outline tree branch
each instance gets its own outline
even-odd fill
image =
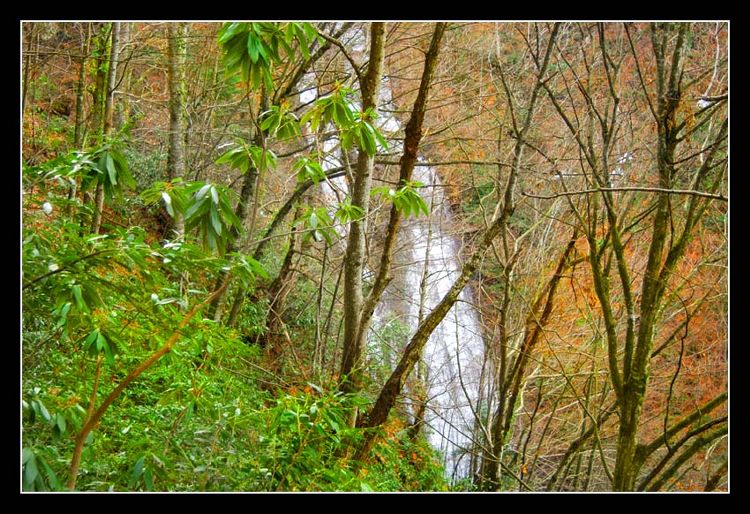
[[[573,191],[558,193],[550,195],[539,195],[523,192],[521,194],[527,197],[541,199],[552,199],[565,196],[569,196],[602,192],[627,192],[632,191],[688,195],[708,198],[728,202],[728,198],[720,194],[716,194],[699,191],[662,188],[642,187],[634,186],[632,187],[615,187],[607,188],[603,187],[577,191]]]

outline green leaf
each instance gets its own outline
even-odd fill
[[[56,415],[56,419],[55,423],[58,429],[60,434],[62,435],[65,433],[66,429],[66,421],[64,417],[61,413],[57,413]]]
[[[205,184],[195,195],[195,200],[199,200],[206,196],[206,195],[212,187],[211,184]]]
[[[131,475],[129,483],[129,487],[134,487],[143,473],[144,469],[145,460],[145,456],[142,455],[136,462]]]
[[[228,42],[232,37],[246,29],[246,23],[234,22],[230,23],[225,23],[221,30],[219,32],[219,43],[224,44]]]
[[[173,217],[175,216],[174,210],[172,204],[172,200],[169,194],[165,192],[161,192],[161,196],[165,204],[166,209],[169,215]]]
[[[222,235],[222,229],[223,227],[220,219],[219,214],[213,206],[210,209],[210,216],[212,225],[215,231],[218,235]]]
[[[106,362],[110,365],[114,365],[114,354],[112,348],[112,343],[105,339],[103,343],[103,348],[105,356]]]
[[[105,337],[104,336],[101,332],[99,332],[96,341],[96,348],[97,352],[101,352],[104,351],[105,347],[107,346],[107,342]]]
[[[258,88],[260,85],[262,77],[261,76],[261,66],[251,65],[250,68],[250,73],[252,81],[253,88]]]
[[[427,204],[421,196],[418,196],[418,201],[420,210],[426,215],[424,216],[429,216],[429,208]]]
[[[262,69],[265,88],[270,91],[274,89],[273,79],[271,73],[270,69],[267,67],[263,67]]]
[[[106,169],[109,175],[109,178],[112,185],[117,185],[117,172],[115,166],[114,161],[109,151],[106,155]]]
[[[29,487],[33,486],[36,479],[39,474],[38,469],[36,463],[36,458],[33,454],[32,457],[28,460],[24,466],[24,480]]]
[[[185,218],[191,218],[199,212],[207,204],[205,199],[196,202],[190,206],[185,214]]]
[[[219,196],[218,192],[216,188],[212,186],[210,189],[211,194],[214,204],[218,205],[219,203]]]
[[[389,147],[386,140],[383,136],[378,130],[374,130],[374,134],[376,138],[378,143],[384,151],[387,151]]]
[[[257,49],[260,57],[264,62],[264,67],[268,67],[271,63],[271,59],[269,58],[269,54],[264,41],[260,40],[258,46],[257,44]]]
[[[251,257],[246,257],[245,259],[254,273],[266,279],[270,279],[270,276],[266,270],[261,263]]]
[[[209,249],[214,250],[220,250],[215,232],[212,230],[206,230],[205,235],[207,245]]]
[[[82,289],[81,284],[75,284],[71,289],[77,306],[81,311],[88,312],[89,310],[83,298]]]
[[[231,162],[232,158],[238,153],[242,152],[242,148],[231,148],[221,155],[215,162],[217,164],[221,164]]]
[[[275,112],[269,111],[270,113],[263,121],[261,124],[261,130],[272,133],[275,131],[269,129],[279,122],[279,115]]]
[[[97,340],[99,335],[99,329],[94,329],[87,337],[84,342],[84,350],[93,351],[94,344]]]
[[[308,22],[302,23],[302,27],[307,37],[311,42],[318,38],[318,32],[316,28],[312,24]]]
[[[147,491],[152,491],[154,490],[154,486],[152,473],[150,469],[146,469],[143,474],[144,479],[144,483]]]
[[[41,456],[37,459],[39,463],[41,463],[44,470],[46,474],[49,485],[52,490],[58,490],[60,487],[60,483],[56,475],[45,459],[44,460]]]
[[[259,52],[257,47],[258,43],[254,34],[248,32],[247,45],[247,50],[251,60],[253,63],[257,63],[258,59]]]

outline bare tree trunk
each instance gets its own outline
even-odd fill
[[[111,24],[111,39],[109,57],[109,62],[104,100],[103,121],[103,136],[106,137],[111,133],[113,122],[113,98],[116,85],[116,75],[118,55],[118,35],[120,24],[118,21]],[[103,179],[100,177],[97,183],[95,197],[95,209],[91,232],[97,235],[100,231],[104,201]]]
[[[366,217],[369,211],[369,201],[374,157],[367,154],[364,150],[360,148],[351,191],[351,204],[362,209],[365,217],[350,224],[345,260],[344,283],[344,344],[341,368],[341,391],[351,393],[361,389],[363,339],[359,335],[363,303],[362,276],[364,266],[365,250]],[[371,23],[369,62],[366,75],[361,79],[362,109],[376,108],[381,84],[384,58],[385,23]],[[356,410],[350,422],[353,426],[356,422]]]
[[[430,46],[426,55],[423,72],[418,93],[405,131],[404,152],[400,160],[399,185],[405,185],[411,178],[417,159],[417,154],[422,135],[422,129],[429,91],[438,60],[440,45],[447,23],[436,23]],[[390,281],[390,275],[393,252],[401,221],[401,214],[394,203],[391,207],[389,220],[380,261],[381,263],[372,290],[364,301],[358,332],[358,347],[364,347],[366,336],[375,308],[380,300],[385,289]]]
[[[32,55],[31,51],[36,30],[37,24],[35,23],[24,23],[24,33],[27,34],[26,55],[24,61],[23,83],[22,92],[22,113],[25,113],[27,102],[26,100],[31,76]]]
[[[91,28],[88,22],[85,29],[82,23],[80,29],[81,33],[79,71],[76,92],[75,116],[74,137],[74,147],[80,151],[83,147],[84,125],[84,102],[85,80],[85,70],[86,58],[89,50],[90,32]]]
[[[128,95],[123,93],[129,92],[132,73],[132,68],[129,64],[133,53],[131,46],[131,23],[125,22],[121,24],[119,34],[119,60],[118,71],[120,75],[117,88],[121,95],[115,106],[114,119],[114,126],[115,130],[119,130],[126,124],[129,119],[130,113],[130,103]],[[128,58],[125,57],[125,51],[128,51]]]
[[[92,96],[91,124],[90,129],[92,136],[94,146],[100,144],[103,130],[103,122],[104,100],[107,81],[107,48],[108,30],[106,24],[101,24],[98,29],[98,32],[94,39],[95,47],[94,46],[95,64],[95,84]]]
[[[80,45],[79,70],[76,88],[75,113],[74,130],[74,146],[76,150],[83,150],[85,131],[84,97],[86,78],[85,70],[86,60],[90,47],[91,27],[91,23],[79,24],[80,36]],[[80,178],[71,179],[70,189],[68,193],[68,200],[73,200],[76,195]],[[69,206],[66,213],[70,214],[71,211]]]
[[[170,180],[185,177],[185,136],[184,119],[185,87],[184,70],[186,54],[186,45],[185,38],[188,26],[184,23],[168,23],[168,78],[170,122],[169,127],[169,146],[167,168],[167,175]],[[181,214],[176,212],[172,224],[172,228],[175,238],[180,239],[184,236],[184,220]]]

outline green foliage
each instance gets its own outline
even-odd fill
[[[398,355],[398,349],[405,347],[411,334],[411,329],[409,325],[397,318],[392,318],[387,321],[381,326],[372,331],[373,336],[368,353],[369,357],[368,367],[375,383],[384,383],[390,375],[397,363]]]
[[[82,233],[79,225],[63,216],[49,217],[31,212],[26,215],[23,244],[24,274],[23,348],[24,375],[23,420],[23,490],[57,490],[64,487],[74,436],[82,427],[97,368],[102,367],[97,403],[138,364],[163,343],[184,315],[186,309],[205,298],[207,293],[201,282],[208,283],[223,269],[247,283],[266,272],[258,262],[236,253],[220,259],[187,242],[148,243],[148,235],[141,228],[119,229],[97,236]],[[182,341],[174,350],[127,388],[86,443],[79,478],[79,490],[99,490],[108,488],[155,490],[212,487],[195,481],[194,464],[182,452],[192,452],[197,460],[206,449],[203,442],[195,440],[196,421],[203,426],[215,424],[218,404],[223,412],[236,409],[239,397],[250,403],[263,396],[227,370],[246,373],[244,359],[257,359],[257,352],[240,342],[237,334],[208,320],[194,319],[183,331]],[[185,289],[173,277],[184,277]],[[170,452],[163,442],[174,439]],[[185,422],[189,436],[180,430]],[[211,369],[210,381],[203,375]]]
[[[352,205],[350,199],[346,198],[343,202],[339,203],[334,217],[343,224],[361,220],[364,216],[364,211],[360,206]]]
[[[251,84],[256,90],[262,84],[269,90],[273,89],[272,65],[281,64],[285,56],[292,57],[296,56],[295,47],[306,59],[310,59],[309,48],[318,37],[317,31],[311,23],[231,22],[223,25],[218,34],[218,40],[224,51],[224,64],[229,73],[240,72],[243,82]]]
[[[387,151],[388,147],[386,140],[378,130],[370,123],[378,116],[372,108],[368,108],[365,112],[354,111],[354,121],[342,131],[341,138],[341,144],[344,149],[350,149],[355,142],[359,148],[371,156],[376,154],[379,146],[382,151]]]
[[[353,90],[337,85],[332,94],[318,98],[313,104],[312,108],[305,113],[300,122],[304,124],[309,123],[312,131],[316,132],[323,127],[332,121],[339,129],[344,130],[351,126],[354,122],[356,109],[352,104],[349,97],[353,95]]]
[[[438,453],[425,439],[420,437],[415,442],[409,438],[406,430],[398,430],[394,433],[387,427],[380,439],[379,444],[375,445],[371,453],[371,459],[372,465],[367,466],[366,480],[373,490],[380,491],[446,491],[447,487]]]
[[[261,114],[262,121],[261,128],[266,134],[277,137],[281,139],[286,139],[294,137],[300,134],[300,129],[299,120],[293,112],[287,108],[289,106],[285,103],[280,106],[273,105],[268,111]]]
[[[334,223],[326,207],[307,207],[299,218],[295,221],[295,225],[304,225],[306,232],[303,240],[309,240],[309,238],[313,238],[318,242],[324,239],[330,246],[337,235],[337,233],[334,227]]]
[[[310,110],[305,113],[300,122],[304,124],[309,123],[312,131],[316,132],[331,122],[339,129],[342,147],[346,150],[351,149],[355,143],[362,150],[371,156],[376,154],[379,146],[384,151],[388,149],[387,141],[371,122],[377,118],[377,114],[374,109],[369,108],[363,112],[357,109],[350,98],[353,94],[352,90],[348,88],[337,86],[331,95],[324,96],[316,100]]]
[[[75,163],[70,172],[74,173],[75,166],[80,164],[80,168],[83,172],[82,181],[82,189],[86,190],[98,184],[102,185],[106,199],[109,203],[115,198],[121,198],[124,186],[135,188],[136,184],[130,173],[127,162],[123,154],[116,144],[109,143],[90,154],[90,158]]]
[[[163,202],[165,208],[170,216],[174,217],[178,214],[184,218],[186,230],[198,229],[198,233],[204,249],[224,254],[228,246],[240,232],[242,228],[241,220],[234,214],[233,203],[234,191],[227,187],[220,185],[201,182],[184,182],[180,179],[176,179],[170,182],[157,182],[150,188],[141,193],[141,198],[148,204]]]
[[[315,184],[317,184],[326,178],[325,172],[319,162],[308,157],[302,156],[293,164],[293,168],[297,173],[297,182],[300,183],[310,180]]]
[[[488,178],[475,185],[470,191],[470,195],[461,205],[462,211],[467,214],[477,215],[481,215],[480,205],[487,206],[488,200],[495,189],[495,183],[493,179]],[[487,167],[479,166],[474,166],[474,172],[481,177],[491,177],[491,172]]]
[[[243,141],[238,139],[237,146],[229,149],[216,160],[216,164],[229,164],[232,168],[240,170],[242,173],[246,173],[251,166],[256,169],[263,171],[276,168],[277,164],[277,157],[271,150],[248,144]]]
[[[227,187],[214,184],[204,184],[197,182],[189,184],[185,191],[189,198],[189,205],[185,212],[185,229],[198,228],[204,248],[216,251],[223,255],[225,249],[234,236],[232,229],[241,230],[241,221],[234,212],[231,198],[235,193]]]
[[[160,202],[163,202],[165,208],[169,215],[174,218],[177,213],[183,215],[187,209],[188,198],[186,196],[185,184],[182,179],[177,178],[169,182],[157,181],[152,183],[150,187],[141,192],[140,197],[147,205],[152,205]]]
[[[424,200],[416,190],[424,185],[419,182],[406,181],[406,184],[396,190],[386,187],[378,187],[372,189],[371,194],[376,195],[380,195],[387,200],[392,201],[398,210],[402,212],[407,217],[413,215],[418,217],[422,214],[429,216],[429,208]]]
[[[22,451],[22,489],[25,491],[55,491],[61,489],[61,483],[48,461],[52,452],[48,449],[36,449],[24,447]]]
[[[125,389],[86,441],[77,482],[78,490],[209,490],[408,490],[426,486],[442,488],[435,477],[441,475],[430,459],[416,467],[412,455],[427,455],[400,436],[397,443],[379,451],[382,462],[359,470],[349,462],[352,449],[361,442],[362,431],[347,427],[347,414],[364,400],[309,384],[272,395],[258,388],[268,377],[262,370],[259,347],[245,344],[239,335],[264,332],[267,305],[247,302],[238,332],[199,316],[184,328],[177,346]],[[142,228],[113,229],[107,234],[89,235],[64,215],[50,217],[40,211],[28,210],[23,237],[24,280],[23,343],[24,381],[22,474],[24,491],[64,489],[75,436],[82,428],[96,376],[100,377],[94,406],[167,339],[189,308],[204,298],[220,270],[229,272],[249,288],[257,276],[269,278],[261,264],[237,252],[221,257],[187,241],[151,242]],[[221,205],[221,187],[178,181],[158,183],[141,194],[145,202],[170,205],[172,211],[198,217],[200,204]],[[315,319],[308,302],[290,301],[290,310],[296,318],[289,328],[310,335]],[[307,209],[304,222],[320,237],[333,231],[333,221],[325,207]],[[354,219],[362,213],[345,201],[336,215],[341,221]],[[304,281],[299,290],[314,295],[315,284]],[[51,193],[49,200],[57,205],[63,200]],[[27,210],[34,203],[27,197]]]
[[[300,392],[295,388],[288,394],[282,394],[276,399],[274,407],[258,412],[259,425],[265,424],[269,429],[257,438],[260,450],[258,485],[261,490],[288,490],[292,491],[307,490],[361,490],[361,483],[357,476],[344,465],[340,450],[357,445],[362,437],[359,431],[348,427],[346,417],[354,399],[345,396],[339,392],[326,392],[314,384],[309,384]]]
[[[123,152],[127,161],[130,165],[131,172],[136,183],[136,191],[143,191],[158,181],[164,180],[167,160],[167,153],[161,148],[150,151],[146,149],[141,150],[130,147],[126,147]]]

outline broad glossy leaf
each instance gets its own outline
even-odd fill
[[[247,42],[247,50],[252,62],[257,64],[259,54],[258,47],[258,42],[255,35],[252,33],[248,33]]]
[[[211,184],[205,184],[195,195],[195,200],[200,200],[204,197],[205,197],[208,192],[211,188]]]
[[[105,163],[107,172],[109,177],[109,179],[112,185],[117,185],[117,172],[114,161],[112,157],[109,152],[106,155]]]
[[[213,206],[209,208],[210,212],[210,216],[212,225],[217,235],[221,235],[223,227],[222,223],[220,219],[218,211]]]
[[[32,486],[39,474],[38,469],[36,463],[36,459],[33,455],[26,463],[24,467],[24,479],[29,486]]]
[[[230,23],[225,23],[219,33],[219,43],[224,44],[228,42],[231,38],[242,31],[246,30],[246,23],[236,22]]]
[[[64,417],[61,413],[57,413],[56,415],[56,419],[55,423],[61,435],[65,433],[67,425]]]
[[[174,217],[175,215],[174,210],[172,204],[172,200],[169,194],[165,192],[162,192],[161,195],[163,200],[165,204],[166,209],[170,216]]]
[[[60,487],[60,483],[56,475],[45,459],[40,456],[37,460],[42,466],[46,475],[48,484],[52,490],[58,490]]]
[[[184,216],[189,219],[193,217],[207,205],[206,198],[197,202],[190,206]]]
[[[81,284],[76,284],[71,288],[77,307],[84,312],[88,312],[88,308],[84,300],[82,292],[82,288]]]

